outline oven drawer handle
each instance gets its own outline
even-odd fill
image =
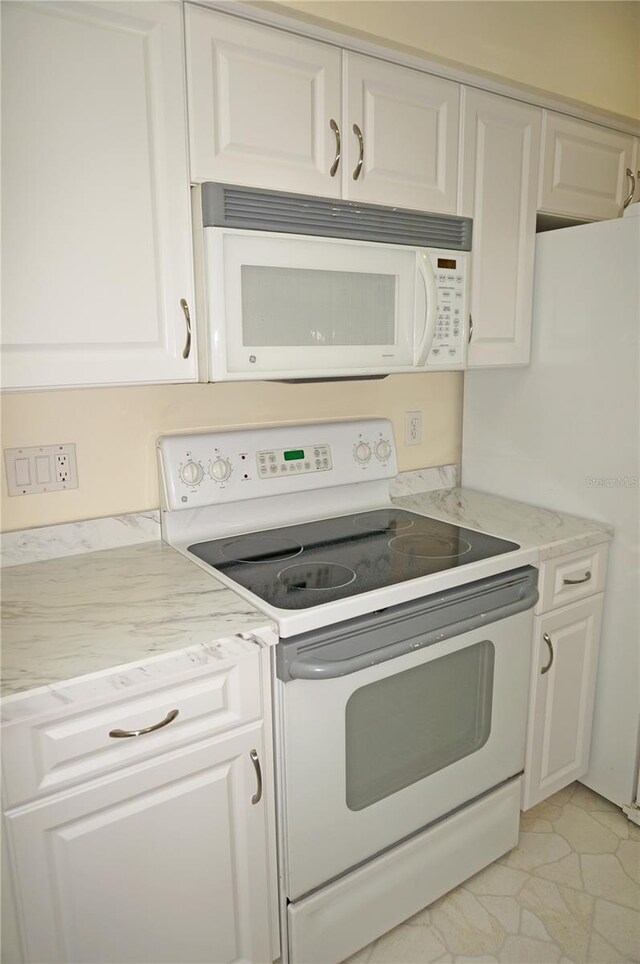
[[[292,661],[288,668],[289,677],[293,679],[310,680],[337,679],[371,667],[397,657],[410,654],[431,645],[493,623],[532,608],[538,600],[538,592],[534,585],[525,590],[520,598],[493,611],[488,620],[486,614],[480,613],[421,635],[416,639],[402,640],[376,650],[363,653],[341,660],[322,659],[318,656],[303,656]]]

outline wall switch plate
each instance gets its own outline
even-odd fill
[[[75,447],[73,443],[53,445],[5,449],[4,454],[8,494],[12,496],[32,494],[78,488],[78,480]]]
[[[405,446],[413,446],[421,444],[422,438],[422,411],[405,412]]]

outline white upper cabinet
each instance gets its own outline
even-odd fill
[[[542,170],[539,201],[539,209],[545,212],[588,220],[616,218],[620,215],[625,201],[631,191],[632,181],[626,170],[634,171],[635,144],[632,136],[560,114],[545,111],[542,156]]]
[[[333,177],[330,172],[336,156],[337,140],[330,121],[339,126],[341,109],[341,54],[337,48],[186,4],[187,76],[190,124],[191,172],[193,182],[215,181],[340,197],[340,179],[337,166]]]
[[[418,71],[355,54],[344,53],[344,74],[347,106],[344,121],[345,161],[343,171],[343,197],[355,200],[444,213],[456,213],[460,85]]]
[[[530,357],[532,295],[535,240],[537,177],[541,120],[540,110],[498,95],[466,87],[463,96],[463,132],[461,189],[459,214],[473,218],[471,309],[473,327],[468,352],[468,367],[486,367],[527,364]]]
[[[196,345],[189,345],[183,299],[193,307],[193,289],[182,27],[180,5],[165,3],[9,3],[2,3],[3,163],[3,387],[20,388],[194,380],[196,376]]]
[[[455,213],[457,170],[459,85],[408,68],[349,53],[342,53],[339,48],[188,4],[185,8],[192,181],[214,181],[444,212]]]

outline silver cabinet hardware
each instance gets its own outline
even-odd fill
[[[155,731],[167,725],[177,718],[179,714],[179,710],[175,709],[169,712],[163,720],[149,727],[137,730],[130,730],[114,729],[109,732],[109,736],[113,738],[122,738],[135,737]]]
[[[180,305],[184,313],[186,325],[186,339],[183,351],[183,358],[185,359],[189,358],[191,347],[191,322],[189,309],[187,301],[184,298],[180,300]]]
[[[541,675],[545,674],[551,669],[553,662],[554,658],[554,654],[552,642],[550,637],[548,633],[543,633],[543,639],[549,649],[549,655],[550,653],[549,661],[546,666],[541,669]]]
[[[330,176],[334,177],[337,172],[341,157],[341,139],[339,126],[333,118],[330,121],[330,127],[335,136],[336,144],[335,156],[330,169]]]
[[[468,340],[468,344],[470,344],[472,339],[473,333],[473,321],[471,313],[469,316],[469,327]]]
[[[353,179],[358,180],[363,165],[364,151],[364,144],[362,132],[358,125],[354,123],[352,128],[358,139],[359,147],[359,158],[353,173]]]
[[[563,585],[576,585],[588,582],[591,579],[592,575],[591,571],[587,570],[584,577],[576,579],[563,578]]]
[[[257,785],[256,793],[251,797],[251,803],[255,805],[260,802],[262,795],[262,777],[261,768],[258,755],[257,750],[253,749],[250,752],[250,758],[253,764],[256,773]]]
[[[626,208],[631,202],[635,193],[636,181],[635,175],[631,169],[627,167],[626,174],[629,179],[630,183],[630,192],[626,198],[623,203],[623,208]],[[640,172],[638,172],[639,178],[640,176]]]

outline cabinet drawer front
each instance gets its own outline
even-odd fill
[[[634,141],[632,136],[562,115],[545,112],[542,163],[542,175],[539,208],[546,212],[587,219],[605,219],[619,217],[630,183],[625,171],[632,166]]]
[[[541,563],[539,580],[540,596],[534,612],[540,613],[549,611],[602,591],[604,589],[608,551],[608,544],[603,544],[581,550]]]
[[[10,807],[89,779],[170,748],[227,730],[261,717],[261,695],[259,665],[259,651],[231,665],[226,664],[159,688],[127,695],[108,703],[33,721],[8,725],[3,730],[3,759],[6,805]],[[165,725],[139,736],[127,738],[111,737],[110,733],[115,730],[129,731],[147,729],[165,720],[174,709],[179,714]]]

